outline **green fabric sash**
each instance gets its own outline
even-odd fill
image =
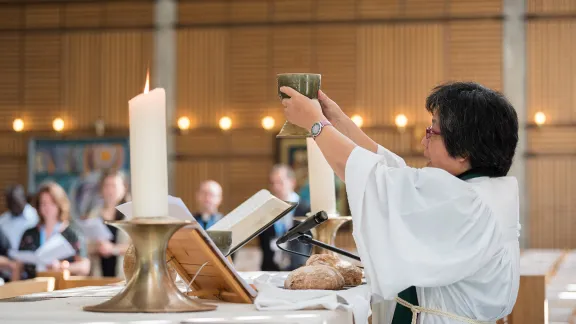
[[[412,311],[408,308],[402,305],[397,304],[394,312],[394,316],[392,320],[391,324],[410,324],[412,320]],[[398,297],[402,299],[415,306],[419,306],[419,303],[416,288],[414,285],[398,293]],[[460,179],[464,181],[475,178],[480,177],[489,176],[492,174],[488,170],[476,169],[471,169],[457,176]]]

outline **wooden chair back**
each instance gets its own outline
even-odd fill
[[[32,279],[10,282],[0,286],[0,299],[12,298],[15,297],[29,294],[54,291],[55,285],[55,280],[56,279],[52,278],[41,277]]]

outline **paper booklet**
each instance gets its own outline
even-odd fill
[[[35,251],[28,251],[10,250],[8,254],[10,258],[20,261],[25,264],[32,264],[38,266],[44,266],[52,264],[53,261],[58,260],[63,260],[73,256],[77,253],[72,246],[59,232],[51,236],[42,246]]]
[[[89,218],[89,219],[77,221],[77,224],[83,233],[86,240],[91,241],[108,241],[113,239],[113,235],[109,228],[105,225],[104,221],[100,218]]]
[[[267,190],[262,189],[236,208],[207,230],[208,232],[217,230],[222,231],[232,231],[232,243],[229,255],[233,253],[271,226],[277,221],[296,208],[297,204],[283,201],[274,196]]]

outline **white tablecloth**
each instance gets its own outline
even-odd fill
[[[201,301],[219,306],[215,311],[192,313],[163,313],[157,314],[131,313],[95,313],[83,311],[83,306],[99,304],[113,296],[121,290],[123,286],[105,286],[101,287],[85,287],[31,295],[23,298],[19,301],[0,301],[0,324],[13,324],[30,323],[79,324],[81,323],[100,324],[128,323],[133,324],[172,324],[181,323],[192,324],[199,323],[222,324],[230,323],[259,324],[265,323],[302,324],[353,324],[353,317],[351,311],[341,310],[311,310],[282,312],[284,311],[258,311],[253,304],[235,304],[223,302]],[[243,276],[248,281],[259,273],[251,273]]]

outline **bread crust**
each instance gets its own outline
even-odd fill
[[[295,270],[290,273],[285,281],[284,286],[286,289],[297,290],[339,290],[343,289],[345,281],[341,274],[335,268],[325,265],[314,265],[310,266],[305,266]]]

